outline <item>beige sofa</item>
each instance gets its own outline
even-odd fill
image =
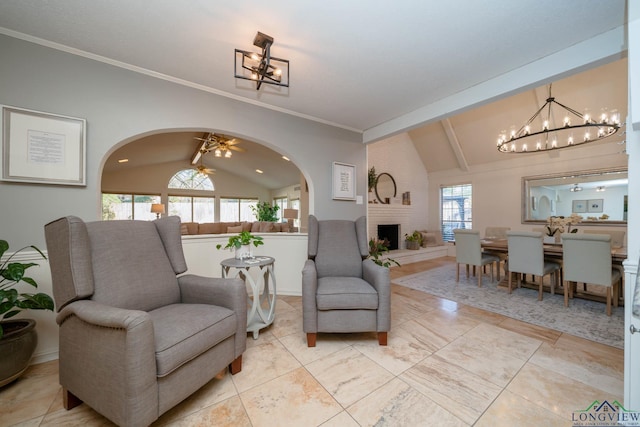
[[[249,222],[221,222],[201,223],[189,222],[181,224],[181,235],[214,234],[237,233],[244,231],[249,231],[253,233],[276,232],[289,232],[289,224],[285,223],[261,221]]]

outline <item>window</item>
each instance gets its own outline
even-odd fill
[[[283,220],[284,209],[287,208],[287,197],[282,197],[278,198],[274,198],[274,205],[280,206],[276,214],[278,218],[278,222],[282,222]]]
[[[180,217],[182,222],[213,222],[215,219],[215,198],[211,197],[183,196],[169,195],[168,200],[168,215],[176,215]]]
[[[464,185],[446,186],[441,188],[441,195],[440,199],[441,207],[441,228],[444,241],[450,241],[454,239],[453,230],[458,228],[467,229],[472,229],[472,184],[462,184]]]
[[[203,190],[210,191],[214,191],[214,185],[208,175],[199,173],[196,169],[186,169],[178,172],[170,179],[168,187],[175,189]]]
[[[102,193],[102,220],[151,220],[156,219],[156,214],[151,213],[151,204],[156,203],[161,203],[161,198],[157,195],[144,195],[124,194]]]
[[[300,200],[298,199],[293,199],[289,201],[289,206],[290,208],[298,210],[298,216],[300,216]],[[299,218],[294,220],[294,227],[300,227],[300,220]]]
[[[251,222],[256,221],[255,215],[249,206],[258,204],[258,199],[227,198],[220,198],[220,221],[225,222],[244,221]]]

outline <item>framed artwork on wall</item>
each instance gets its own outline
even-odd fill
[[[2,125],[2,160],[0,164],[1,173],[0,180],[29,183],[86,186],[86,121],[82,119],[3,105],[1,109]]]
[[[573,200],[572,203],[572,213],[586,213],[587,211],[587,201],[585,200]]]
[[[356,200],[356,192],[355,188],[356,184],[356,169],[355,165],[338,162],[333,162],[332,171],[332,198],[335,200]]]
[[[604,199],[593,199],[587,201],[587,211],[590,213],[602,213],[603,211],[603,205]]]

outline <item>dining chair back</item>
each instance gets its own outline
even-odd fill
[[[585,229],[584,232],[586,234],[598,234],[609,235],[611,238],[611,248],[621,248],[625,246],[624,242],[626,231],[624,230],[607,230],[589,229]]]
[[[543,239],[543,235],[541,232],[519,231],[507,231],[508,249],[508,285],[509,293],[512,293],[512,274],[517,272],[517,283],[520,288],[520,274],[530,274],[539,279],[539,293],[538,300],[542,300],[543,296],[543,277],[548,274],[553,276],[551,279],[551,290],[553,294],[555,284],[558,284],[560,280],[559,276],[561,267],[559,263],[553,261],[545,260],[544,256]]]
[[[486,265],[490,265],[491,271],[491,280],[494,281],[493,264],[495,263],[497,268],[500,258],[493,254],[484,253],[481,247],[480,234],[479,230],[455,229],[454,233],[456,249],[456,281],[459,282],[459,268],[460,264],[466,264],[467,277],[469,277],[469,266],[473,266],[474,270],[478,267],[480,267],[477,274],[478,278],[478,286],[480,287],[482,283],[482,267]],[[499,279],[499,269],[498,271],[498,281]]]
[[[573,233],[562,233],[563,250],[565,306],[568,306],[568,300],[573,297],[573,288],[577,282],[599,285],[607,287],[607,305],[606,309],[607,315],[611,316],[612,290],[613,292],[613,305],[617,308],[622,275],[619,269],[613,268],[611,253],[611,236],[607,234]]]

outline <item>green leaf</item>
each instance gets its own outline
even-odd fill
[[[13,281],[18,282],[22,279],[25,270],[25,266],[20,263],[10,263],[3,272],[3,277]]]
[[[0,259],[9,248],[8,242],[4,240],[0,240]]]

